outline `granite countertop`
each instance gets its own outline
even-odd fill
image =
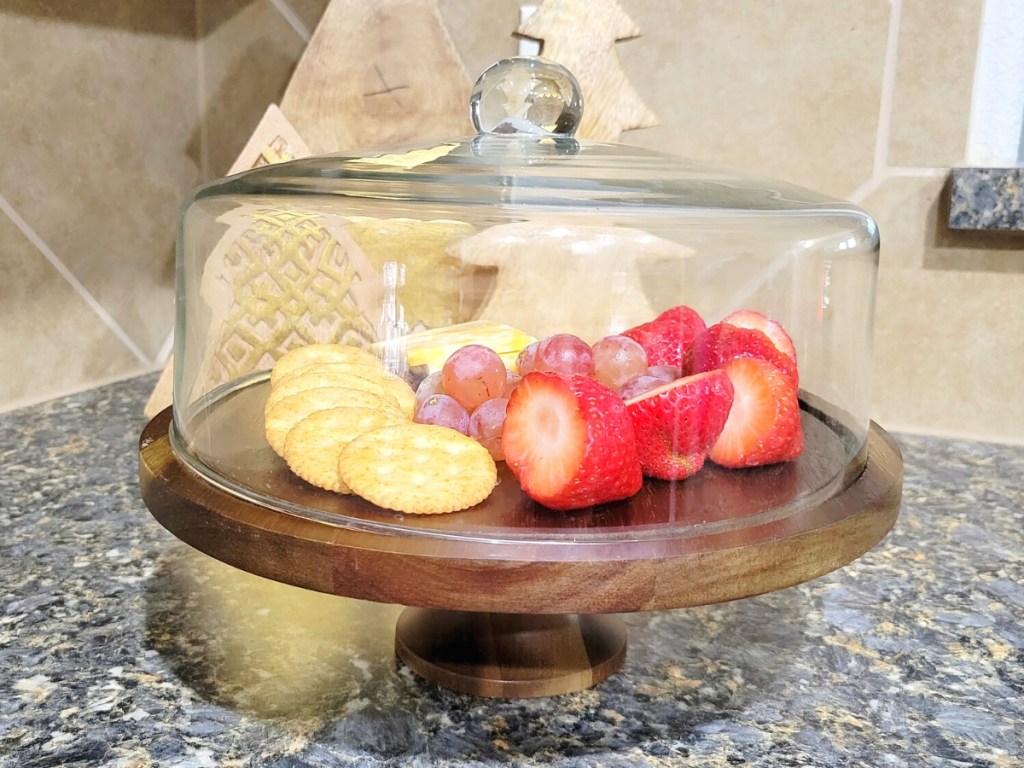
[[[136,442],[143,426],[142,407],[156,377],[143,377],[0,416],[0,768],[58,766],[233,766],[242,767],[495,765],[616,766],[1021,766],[1024,740],[1024,448],[898,434],[906,464],[903,510],[890,537],[858,561],[814,582],[760,597],[704,608],[629,615],[630,649],[623,670],[592,690],[548,699],[509,701],[477,699],[443,690],[415,677],[393,657],[393,624],[400,609],[306,592],[238,571],[187,548],[159,526],[139,499]]]
[[[950,207],[948,221],[950,228],[960,230],[983,230],[1024,232],[1024,168],[980,168],[967,167],[952,169],[950,185]]]

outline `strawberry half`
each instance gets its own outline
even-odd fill
[[[626,401],[626,407],[632,419],[636,436],[637,454],[644,475],[665,480],[681,480],[694,474],[702,468],[707,454],[718,438],[726,422],[733,400],[733,387],[728,376],[722,371],[712,371],[679,379]]]
[[[796,362],[796,350],[791,338],[782,325],[763,314],[753,310],[745,309],[735,311],[723,318],[721,322],[737,327],[758,330],[765,334],[778,350]]]
[[[653,320],[622,332],[622,334],[638,342],[645,350],[649,366],[666,365],[681,367],[683,356],[697,335],[706,330],[706,324],[696,311],[686,305],[679,305],[663,312]]]
[[[682,368],[684,375],[688,375],[722,368],[727,361],[739,357],[747,357],[765,360],[773,365],[791,380],[795,388],[798,384],[798,372],[795,360],[782,353],[763,332],[753,329],[741,328],[722,322],[709,327],[694,339],[684,358]]]
[[[581,376],[566,377],[540,372],[530,372],[518,383],[509,400],[502,432],[502,446],[506,463],[528,496],[543,505],[560,510],[577,509],[625,498],[637,493],[642,484],[642,475],[636,451],[633,423],[624,403],[614,391],[593,379]]]
[[[796,384],[769,361],[753,357],[737,357],[726,362],[722,369],[732,382],[734,393],[732,408],[720,435],[709,453],[709,458],[718,465],[732,468],[751,467],[791,460],[799,456],[803,449],[803,436]]]

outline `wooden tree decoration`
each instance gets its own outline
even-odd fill
[[[536,220],[495,225],[461,241],[456,248],[461,261],[483,269],[467,279],[482,282],[494,279],[495,285],[490,291],[467,282],[467,293],[481,293],[487,296],[476,318],[513,325],[540,339],[569,329],[589,342],[649,320],[657,314],[646,298],[640,278],[645,266],[655,267],[666,260],[679,261],[695,255],[692,249],[636,229],[619,226],[567,225],[556,219],[549,221]],[[587,265],[567,273],[566,264]]]
[[[402,142],[412,143],[470,133],[466,105],[471,83],[442,22],[435,0],[331,0],[287,87],[280,109],[271,104],[228,175],[262,165],[306,156]],[[172,363],[168,363],[144,411],[149,418],[171,403]],[[351,244],[351,238],[345,232],[333,233],[342,244]],[[350,257],[358,260],[355,248],[340,248]]]
[[[331,0],[292,76],[280,106],[316,155],[400,143],[422,142],[465,135],[470,131],[466,102],[472,85],[442,21],[434,0]]]
[[[312,154],[305,142],[277,105],[271,103],[266,110],[259,123],[226,175],[231,175],[262,166],[307,157]]]
[[[517,31],[521,35],[543,41],[541,55],[567,68],[578,79],[584,98],[584,116],[578,131],[578,136],[599,141],[618,141],[623,130],[657,126],[658,120],[629,82],[620,64],[615,48],[616,42],[640,36],[641,30],[620,7],[616,0],[543,0],[536,11],[521,24]]]
[[[471,84],[433,0],[331,0],[284,94],[280,109],[270,108],[231,172],[297,157],[399,143],[418,143],[470,133],[466,102]],[[544,41],[542,54],[566,67],[576,76],[584,95],[584,116],[578,136],[614,142],[624,130],[653,126],[658,122],[628,81],[615,53],[615,41],[637,37],[641,31],[613,0],[545,0],[517,32]],[[303,226],[302,235],[324,245],[317,269],[337,275],[338,295],[344,293],[342,273],[371,276],[377,234],[388,234],[383,245],[402,240],[401,233],[374,223],[368,230],[336,231],[318,220],[290,219],[286,222],[266,220],[269,227]],[[494,276],[513,297],[528,298],[517,281],[541,268],[534,259],[524,258],[523,253],[542,252],[526,226],[520,233],[525,248],[498,249],[489,233],[466,238],[456,252],[466,264],[497,271]],[[238,293],[232,300],[219,302],[232,311],[246,311],[248,275],[219,266],[253,260],[234,258],[252,244],[261,231],[238,231],[225,238],[204,285]],[[637,279],[637,264],[610,264],[622,277],[615,283],[616,326],[643,321],[651,312]],[[211,348],[237,351],[238,359],[225,361],[224,376],[233,376],[232,366],[252,369],[261,348],[240,349],[227,343],[212,343]],[[169,365],[146,410],[150,414],[169,401]],[[295,258],[277,247],[260,251],[258,262],[272,265]],[[564,308],[575,320],[597,333],[603,319],[576,315],[578,308]],[[354,295],[353,312],[376,306],[373,295]],[[553,305],[564,298],[558,279],[539,282],[555,292]],[[435,226],[436,222],[405,222],[400,227]],[[286,212],[265,211],[260,215],[272,218]],[[673,258],[686,258],[690,251],[672,252]],[[285,343],[274,337],[273,350]],[[367,278],[365,288],[371,289],[375,281]],[[513,309],[487,306],[492,311]],[[596,233],[578,232],[582,238]]]

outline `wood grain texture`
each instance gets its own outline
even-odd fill
[[[448,611],[408,608],[400,616],[396,626],[396,653],[417,674],[444,687],[477,696],[509,698],[525,698],[557,695],[590,688],[616,672],[624,661],[626,649],[626,629],[622,621],[614,617],[569,615],[531,615]]]
[[[434,0],[332,0],[324,13],[288,85],[281,106],[315,154],[447,138],[471,134],[468,110],[471,82],[446,31]]]
[[[602,613],[666,609],[719,602],[781,589],[829,573],[856,558],[880,542],[896,520],[901,496],[902,462],[897,446],[876,424],[871,427],[865,471],[818,505],[797,509],[779,519],[741,519],[726,530],[701,536],[664,537],[649,541],[616,534],[597,542],[580,541],[574,529],[546,534],[546,544],[537,544],[524,529],[519,537],[490,535],[462,538],[418,532],[386,522],[396,516],[381,516],[380,522],[297,516],[276,511],[224,491],[188,468],[170,447],[169,408],[148,424],[140,441],[140,478],[144,500],[156,519],[180,539],[220,560],[265,577],[319,591],[382,602],[455,610],[509,613]]]
[[[616,42],[639,36],[642,31],[626,14],[615,0],[544,0],[535,12],[516,29],[519,34],[543,41],[540,55],[564,65],[578,79],[584,98],[583,119],[576,134],[580,137],[599,141],[619,141],[622,131],[658,125],[657,117],[643,101],[628,79],[615,50]]]

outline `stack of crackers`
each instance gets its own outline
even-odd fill
[[[498,477],[495,463],[487,450],[475,440],[445,427],[413,423],[415,393],[406,381],[387,372],[375,354],[354,346],[335,344],[312,344],[289,351],[276,362],[271,372],[271,392],[265,406],[265,432],[268,443],[298,477],[319,488],[343,494],[353,493],[383,508],[409,514],[435,514],[453,512],[472,507],[490,496]]]

